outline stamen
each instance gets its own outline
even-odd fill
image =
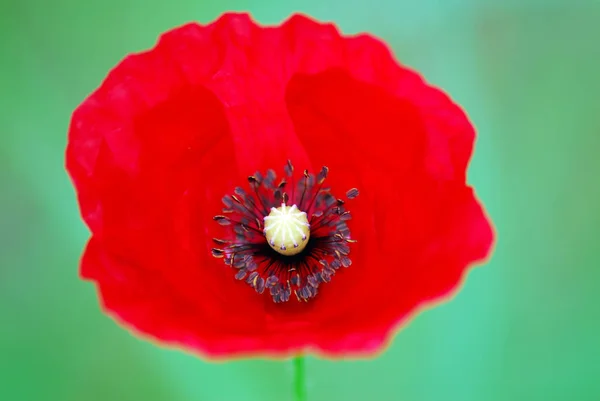
[[[346,195],[348,199],[352,199],[356,198],[359,194],[359,190],[355,188],[353,188],[348,191],[347,191]]]
[[[352,239],[346,222],[351,218],[350,212],[345,209],[344,201],[333,196],[324,184],[329,172],[328,167],[323,167],[316,177],[304,169],[302,179],[296,184],[293,165],[289,160],[284,167],[286,177],[276,185],[276,173],[270,169],[264,175],[258,172],[248,177],[249,192],[240,187],[236,187],[233,194],[223,197],[223,214],[213,217],[225,232],[223,239],[213,238],[216,247],[210,251],[214,257],[223,259],[225,264],[236,271],[234,276],[238,280],[243,280],[259,294],[267,291],[276,303],[289,301],[291,294],[299,301],[307,301],[317,295],[319,286],[330,281],[340,267],[348,268],[351,264],[349,244],[357,242]],[[354,199],[359,193],[354,187],[345,194],[348,199]],[[290,181],[291,195],[283,190]]]

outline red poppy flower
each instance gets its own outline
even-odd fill
[[[455,289],[469,265],[488,256],[493,236],[489,221],[464,178],[474,142],[474,130],[463,111],[441,91],[428,85],[418,74],[395,62],[387,47],[371,35],[342,36],[334,26],[295,15],[279,27],[260,27],[245,14],[228,14],[208,25],[189,24],[164,34],[154,49],[128,57],[112,70],[100,87],[74,111],[69,133],[67,166],[77,190],[82,215],[92,234],[81,263],[81,276],[96,283],[105,309],[125,325],[157,339],[215,357],[262,353],[281,356],[303,351],[314,351],[329,355],[369,353],[381,349],[393,330],[417,308]]]

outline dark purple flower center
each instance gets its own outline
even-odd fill
[[[329,282],[338,268],[351,266],[349,243],[356,242],[350,238],[350,231],[346,223],[352,217],[346,209],[344,200],[335,198],[324,184],[329,169],[324,166],[316,176],[305,170],[302,176],[296,183],[293,166],[289,160],[284,168],[285,177],[276,184],[276,173],[269,169],[265,175],[258,172],[248,178],[250,192],[238,186],[232,195],[226,195],[223,199],[223,214],[215,216],[214,220],[227,229],[223,239],[212,239],[219,247],[212,249],[212,256],[224,259],[225,264],[236,270],[235,279],[246,281],[260,295],[267,289],[276,303],[287,302],[293,293],[299,301],[306,301],[316,296],[321,283]],[[358,190],[354,188],[346,192],[347,199],[358,197]]]

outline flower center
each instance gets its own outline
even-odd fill
[[[276,184],[276,173],[271,169],[264,175],[258,172],[248,178],[250,192],[240,187],[235,188],[234,194],[223,197],[223,214],[214,216],[214,220],[224,228],[223,236],[212,239],[218,247],[212,249],[212,255],[217,258],[223,258],[225,263],[236,271],[235,279],[244,280],[259,294],[268,291],[275,303],[288,302],[293,293],[298,301],[307,301],[315,297],[321,284],[328,283],[341,267],[348,268],[352,263],[350,259],[350,244],[355,242],[352,238],[346,222],[352,218],[350,212],[345,209],[345,201],[334,197],[324,183],[330,170],[324,166],[316,176],[304,170],[302,179],[295,181],[293,165],[289,161],[284,169],[285,177]],[[346,199],[354,199],[358,194],[358,190],[354,188],[346,192]]]
[[[289,207],[282,203],[280,207],[276,208],[272,207],[268,216],[264,217],[264,229],[263,231],[270,246],[278,253],[289,256],[298,254],[306,247],[307,241],[310,236],[310,226],[305,212],[300,211],[296,205]]]

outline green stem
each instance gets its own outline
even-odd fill
[[[305,360],[304,356],[298,356],[293,358],[294,376],[294,380],[293,384],[294,388],[294,394],[293,401],[307,401],[306,383]]]

